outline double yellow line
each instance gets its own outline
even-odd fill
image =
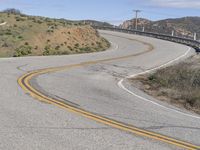
[[[18,84],[21,86],[24,91],[28,93],[33,97],[41,101],[49,103],[59,107],[78,114],[96,121],[113,127],[119,129],[142,136],[161,141],[174,145],[175,145],[182,148],[194,150],[200,149],[200,147],[195,145],[172,138],[159,134],[149,131],[138,128],[115,120],[102,116],[96,114],[88,111],[66,103],[57,99],[52,98],[42,93],[31,85],[30,80],[42,74],[50,73],[58,71],[64,70],[81,67],[99,63],[125,59],[137,56],[144,54],[153,50],[154,48],[151,44],[144,42],[143,42],[136,40],[137,41],[142,43],[146,45],[148,45],[148,50],[138,53],[131,55],[113,58],[85,62],[77,64],[63,66],[59,67],[49,68],[33,71],[28,73],[24,75],[18,79]]]

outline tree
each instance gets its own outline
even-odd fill
[[[3,11],[4,13],[17,14],[22,14],[20,10],[13,8],[9,8]]]

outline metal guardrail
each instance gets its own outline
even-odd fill
[[[199,52],[200,54],[200,42],[198,41],[187,38],[178,37],[176,36],[172,36],[164,34],[160,34],[151,32],[144,32],[136,30],[124,29],[117,27],[98,26],[92,26],[93,28],[102,30],[106,30],[122,32],[131,34],[135,34],[144,36],[156,38],[165,40],[174,42],[179,43],[186,45],[187,45],[194,48],[198,54]]]

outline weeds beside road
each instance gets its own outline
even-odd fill
[[[159,70],[154,73],[137,77],[138,78],[130,79],[133,84],[139,82],[140,88],[141,89],[160,100],[169,102],[179,107],[183,107],[187,109],[191,110],[199,114],[200,114],[200,56],[196,55],[176,65],[165,68]]]

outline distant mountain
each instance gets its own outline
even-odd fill
[[[185,17],[181,18],[173,19],[168,19],[156,21],[152,21],[145,19],[142,18],[138,19],[138,30],[143,30],[143,26],[146,32],[153,32],[167,34],[171,34],[173,30],[174,31],[174,35],[177,36],[190,37],[191,39],[194,35],[194,33],[197,33],[197,38],[200,39],[200,17]],[[128,29],[135,29],[135,19],[130,20],[124,22],[124,23],[120,25],[121,28]]]
[[[95,26],[109,26],[111,27],[114,26],[106,22],[97,21],[95,20],[82,20],[82,22],[86,22],[84,23],[89,24]]]

